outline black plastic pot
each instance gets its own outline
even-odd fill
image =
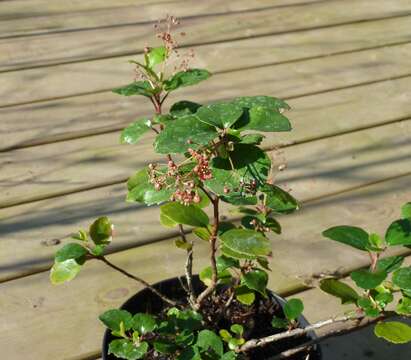
[[[162,311],[165,304],[159,297],[147,289],[144,289],[137,293],[127,300],[121,307],[121,309],[126,310],[132,314],[139,313],[147,313],[156,314]],[[182,288],[178,278],[172,278],[157,283],[152,286],[166,296],[174,300],[179,300],[184,299],[186,295]],[[103,338],[102,351],[102,360],[117,360],[119,359],[112,355],[108,355],[108,346],[110,342],[116,338],[111,335],[110,331],[106,330]],[[320,345],[314,345],[310,359],[311,360],[323,360]],[[196,292],[198,293],[203,289],[203,285],[197,276],[193,276],[193,285]],[[277,302],[282,307],[284,306],[285,300],[279,296],[271,292],[272,300]],[[309,325],[308,321],[302,316],[298,319],[300,326],[304,327]],[[306,341],[317,338],[314,332],[310,332],[307,336]],[[264,358],[260,358],[257,360],[270,360],[270,356]],[[298,346],[297,342],[294,346]]]

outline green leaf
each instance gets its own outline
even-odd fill
[[[401,209],[401,214],[404,219],[411,219],[411,202],[407,202],[409,203],[404,204]]]
[[[372,272],[368,270],[362,269],[363,270],[353,271],[351,274],[351,279],[355,282],[358,287],[365,289],[373,289],[377,287],[379,285],[386,279],[387,275],[388,274],[384,271],[378,271]]]
[[[87,249],[79,244],[75,243],[70,243],[65,245],[55,253],[55,261],[58,262],[63,262],[67,260],[72,259],[77,260],[77,262],[81,265],[83,262],[84,264],[85,256],[88,252]]]
[[[411,314],[411,298],[407,297],[403,297],[399,302],[397,306],[395,311],[400,315],[410,316]]]
[[[248,287],[249,289],[254,290],[258,292],[264,296],[266,296],[266,288],[268,281],[268,276],[266,272],[262,270],[256,269],[253,270],[243,275],[241,279],[242,284]]]
[[[223,354],[223,356],[219,359],[222,360],[235,360],[237,359],[237,355],[234,351],[230,351]]]
[[[169,92],[173,91],[181,87],[191,86],[209,78],[211,75],[211,73],[204,69],[190,69],[186,71],[181,71],[175,74],[169,79],[165,81],[164,80],[165,90]]]
[[[78,263],[75,259],[69,259],[62,262],[55,262],[50,272],[50,279],[52,284],[57,285],[74,279],[81,269],[82,265]]]
[[[192,346],[190,347],[185,349],[176,359],[177,360],[202,360],[202,358],[199,350],[196,346]]]
[[[388,228],[385,237],[387,244],[391,246],[398,245],[411,245],[411,219],[402,219],[393,222]]]
[[[244,327],[242,325],[238,324],[233,324],[230,328],[231,332],[240,336],[242,336],[244,332]]]
[[[201,331],[198,334],[196,345],[201,349],[206,352],[207,352],[211,349],[216,355],[221,356],[222,356],[224,350],[223,349],[223,344],[219,336],[212,331],[206,329]]]
[[[185,153],[190,148],[195,149],[202,145],[206,145],[218,135],[214,127],[210,126],[199,120],[197,116],[193,115],[189,115],[178,118],[175,120],[167,123],[164,130],[160,132],[155,139],[154,146],[156,152],[161,154],[176,153]]]
[[[299,299],[295,298],[287,301],[283,308],[285,316],[289,321],[293,321],[297,319],[302,313],[304,309],[304,307],[303,302]]]
[[[359,297],[357,293],[353,288],[346,284],[338,280],[334,279],[324,279],[320,281],[320,288],[325,292],[333,296],[337,297],[341,299],[342,304],[355,303]]]
[[[221,251],[224,256],[229,257],[235,259],[239,259],[256,260],[257,257],[252,255],[248,255],[240,253],[226,247],[225,248],[223,244],[221,247]]]
[[[243,109],[239,106],[233,103],[225,102],[221,102],[201,107],[198,109],[196,114],[200,120],[209,125],[224,129],[225,128],[230,128],[239,118],[243,114]]]
[[[230,154],[230,159],[226,159],[219,157],[213,158],[211,165],[213,178],[205,182],[206,186],[218,195],[222,195],[227,199],[235,197],[252,197],[251,204],[256,204],[256,199],[254,194],[250,194],[247,189],[245,184],[255,183],[256,189],[266,181],[271,167],[271,161],[265,152],[256,146],[245,144],[235,144],[234,150]],[[228,188],[229,193],[225,192]]]
[[[210,286],[212,282],[212,270],[210,266],[209,266],[200,271],[199,276],[200,280],[207,286]],[[220,283],[224,283],[224,284],[228,283],[231,279],[232,278],[231,273],[227,270],[218,270],[218,279]]]
[[[237,128],[242,131],[247,130],[254,130],[266,132],[280,132],[291,131],[291,125],[288,119],[283,115],[274,109],[261,106],[254,106],[246,113],[238,123],[239,125]]]
[[[240,264],[239,261],[229,257],[226,257],[223,255],[216,257],[216,263],[218,271],[223,271],[230,268],[240,268]]]
[[[195,227],[206,227],[209,223],[209,219],[207,214],[197,206],[191,205],[186,206],[176,202],[171,202],[160,207],[161,215],[165,217],[178,224],[182,224],[189,225]]]
[[[140,119],[130,124],[121,132],[120,141],[123,144],[136,144],[143,135],[150,130],[150,120],[146,119]]]
[[[75,240],[83,241],[87,242],[88,240],[88,236],[86,231],[81,229],[77,232],[78,233],[72,235],[71,238]]]
[[[130,178],[127,183],[128,190],[127,199],[128,202],[138,202],[143,203],[149,206],[153,205],[157,205],[165,202],[169,200],[174,190],[173,188],[165,188],[160,190],[156,190],[153,185],[149,181],[149,177],[146,169],[142,169]]]
[[[179,117],[187,115],[195,114],[196,112],[202,105],[194,102],[184,100],[173,104],[170,109],[170,114],[176,117]]]
[[[155,318],[149,314],[142,313],[138,313],[133,316],[132,321],[132,328],[137,331],[141,334],[145,334],[149,332],[151,332],[157,328],[157,324]]]
[[[167,51],[165,47],[162,46],[158,47],[149,49],[148,53],[146,54],[147,58],[147,66],[151,68],[152,68],[156,65],[163,63],[166,59],[167,55]]]
[[[177,345],[172,342],[168,340],[167,340],[160,339],[153,342],[153,346],[155,351],[162,354],[172,354],[178,350],[178,349]]]
[[[256,205],[257,203],[257,197],[253,195],[250,195],[245,193],[239,194],[235,194],[235,193],[228,196],[221,196],[221,200],[236,206],[243,205]],[[214,183],[213,186],[215,185]]]
[[[394,321],[390,322],[380,322],[374,327],[374,332],[377,337],[382,338],[392,343],[397,344],[402,344],[407,343],[411,341],[411,327],[406,324],[399,322]]]
[[[224,247],[232,250],[235,252],[249,256],[267,256],[271,254],[271,245],[269,241],[266,237],[260,233],[252,230],[244,229],[233,229],[226,232],[220,237],[223,243]]]
[[[369,250],[370,246],[368,233],[362,229],[358,227],[348,226],[336,226],[330,228],[326,230],[322,233],[324,237],[349,245],[360,250],[367,251]]]
[[[148,81],[137,81],[135,82],[130,84],[123,87],[117,88],[113,90],[114,93],[119,94],[125,96],[140,95],[148,97],[151,97],[154,93],[155,92],[151,85]]]
[[[244,108],[249,109],[255,106],[260,106],[262,107],[274,109],[278,111],[289,110],[290,106],[284,101],[280,99],[274,97],[266,96],[250,96],[246,97],[242,97],[236,98],[233,102],[239,105]]]
[[[385,244],[384,239],[382,239],[379,235],[375,233],[371,233],[369,236],[369,239],[370,249],[375,249],[373,250],[378,251],[378,249],[383,250]]]
[[[375,296],[375,300],[378,304],[380,306],[383,308],[385,307],[394,300],[392,293],[388,292],[384,292],[386,293],[380,293]]]
[[[288,327],[288,321],[285,319],[277,317],[273,317],[272,321],[271,322],[272,327],[278,329],[283,329]]]
[[[255,300],[255,295],[254,291],[250,290],[247,286],[240,286],[235,289],[235,295],[237,300],[241,303],[245,305],[252,305]]]
[[[411,290],[411,265],[410,267],[406,267],[396,270],[393,274],[392,280],[393,284],[401,289],[406,290]]]
[[[95,220],[91,226],[89,230],[90,236],[96,245],[106,245],[110,243],[112,239],[113,226],[111,222],[107,216],[103,216]]]
[[[243,136],[241,136],[241,140],[240,142],[244,144],[259,145],[263,140],[265,136],[264,136],[260,134],[247,134]]]
[[[149,346],[147,342],[142,342],[137,348],[130,340],[122,339],[118,339],[110,342],[108,352],[108,354],[113,354],[118,358],[130,360],[142,359],[148,350]]]
[[[400,268],[404,260],[404,257],[400,256],[393,256],[384,258],[378,260],[376,268],[377,271],[384,271],[388,273],[392,272]]]
[[[120,331],[120,323],[123,323],[125,331],[131,329],[133,324],[133,320],[132,316],[129,312],[125,310],[116,309],[112,309],[105,312],[99,316],[100,321],[108,328],[114,331]]]
[[[205,241],[209,241],[211,235],[208,229],[203,227],[199,227],[194,229],[193,228],[193,232],[196,236]]]
[[[265,184],[261,189],[262,192],[266,194],[266,198],[265,203],[269,208],[278,213],[291,213],[298,209],[299,205],[296,199],[287,192],[283,190],[278,186],[269,184]]]
[[[195,338],[194,333],[188,330],[183,330],[182,332],[177,335],[176,334],[175,340],[176,344],[183,347],[186,347],[192,344],[193,344]]]

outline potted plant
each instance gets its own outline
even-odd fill
[[[50,275],[52,283],[57,284],[72,280],[87,261],[97,260],[143,285],[145,289],[134,296],[119,309],[106,310],[99,318],[107,328],[103,348],[104,359],[252,359],[321,359],[321,353],[314,330],[337,323],[361,325],[376,320],[375,335],[395,343],[411,342],[411,327],[398,321],[381,321],[392,314],[411,315],[411,267],[402,266],[403,256],[381,257],[389,246],[411,246],[411,203],[404,205],[401,218],[390,225],[384,237],[353,226],[337,226],[322,232],[325,237],[370,253],[371,267],[351,272],[351,278],[358,289],[338,279],[328,278],[320,282],[321,289],[341,299],[342,304],[353,304],[355,309],[341,315],[310,325],[302,318],[303,304],[299,298],[284,300],[267,289],[272,251],[268,234],[281,234],[281,226],[275,217],[296,211],[299,207],[298,201],[272,181],[270,157],[259,147],[266,132],[291,131],[291,123],[282,113],[290,107],[282,100],[268,96],[241,97],[204,105],[185,100],[174,103],[168,113],[163,113],[163,104],[170,93],[205,80],[211,75],[207,70],[188,68],[188,57],[180,56],[171,28],[178,23],[175,18],[169,17],[157,26],[158,36],[162,42],[161,46],[144,49],[143,61],[134,61],[139,78],[129,85],[113,90],[118,94],[126,96],[141,95],[153,104],[154,116],[135,121],[122,131],[121,143],[136,144],[143,135],[149,132],[155,132],[154,152],[164,155],[164,163],[152,163],[132,175],[128,181],[127,201],[159,206],[160,221],[163,226],[178,229],[180,234],[174,245],[186,252],[187,260],[182,270],[183,276],[152,285],[112,263],[105,257],[105,250],[112,240],[113,226],[107,217],[101,217],[94,221],[88,230],[79,230],[73,237],[76,241],[67,244],[57,251]],[[207,242],[209,247],[209,266],[194,276],[192,268],[195,243],[186,237],[187,225],[199,240]],[[221,221],[220,214],[221,203],[231,205],[239,216],[238,221]],[[175,59],[182,59],[172,72],[168,70]],[[387,305],[396,302],[395,310],[387,310]]]

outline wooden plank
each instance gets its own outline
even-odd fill
[[[79,358],[98,354],[100,347],[103,328],[97,320],[97,315],[106,309],[117,306],[138,289],[136,285],[92,261],[72,284],[53,287],[48,283],[48,273],[42,273],[1,284],[0,314],[3,320],[0,330],[0,344],[3,355],[7,358],[17,357],[34,359]],[[408,200],[410,177],[405,177],[313,203],[298,214],[286,217],[282,220],[284,227],[284,235],[273,240],[274,244],[273,275],[270,281],[270,288],[281,293],[301,288],[296,277],[304,277],[322,271],[334,271],[341,267],[346,271],[363,266],[369,262],[368,256],[346,246],[320,238],[320,231],[329,226],[342,223],[364,226],[380,233],[389,222],[398,217],[400,204]],[[115,254],[110,256],[112,261],[146,278],[151,282],[180,274],[180,265],[184,262],[182,253],[167,240]],[[203,255],[205,251],[203,241],[195,244],[198,251]],[[195,262],[196,268],[204,264],[204,255]],[[19,336],[23,327],[30,337]],[[59,321],[50,321],[50,314]],[[40,340],[45,338],[54,340],[46,342]],[[33,353],[33,345],[37,349]],[[153,263],[156,267],[153,272]]]
[[[197,44],[214,43],[244,38],[253,38],[257,36],[303,30],[352,22],[363,21],[396,16],[409,15],[411,11],[411,3],[407,0],[397,0],[383,1],[377,7],[373,0],[347,0],[343,2],[334,0],[325,2],[316,2],[305,5],[303,12],[298,5],[286,7],[209,16],[205,19],[200,17],[193,17],[185,20],[184,30],[190,35],[180,41],[181,45],[190,46]],[[144,47],[152,32],[151,26],[138,24],[88,30],[46,34],[39,36],[31,36],[0,39],[0,70],[8,70],[85,60],[132,54]],[[348,7],[352,11],[345,11]]]
[[[346,25],[264,37],[226,42],[222,43],[195,47],[196,58],[193,67],[198,66],[209,68],[215,73],[224,72],[231,70],[274,64],[319,56],[327,56],[340,52],[352,51],[410,41],[411,35],[408,30],[411,22],[411,17],[396,18],[350,24]],[[95,92],[113,88],[124,84],[131,80],[133,68],[128,62],[130,56],[125,57],[30,69],[3,73],[0,77],[0,105],[13,105],[28,102]],[[236,61],[221,61],[222,58],[236,59]]]
[[[9,152],[0,153],[0,160],[6,171],[0,172],[0,207],[4,207],[104,185],[122,181],[137,168],[162,157],[154,154],[152,147],[153,136],[148,136],[136,146],[119,145],[119,133],[110,133],[92,137],[76,139],[62,143],[58,142],[31,148],[25,148]],[[403,118],[411,117],[410,100],[409,102],[411,77],[392,82],[388,82],[296,99],[290,103],[297,110],[289,114],[295,129],[291,133],[275,134],[266,134],[265,147],[290,143],[299,143],[336,133],[352,131],[361,127],[370,127],[376,124]],[[388,128],[403,139],[410,135],[399,124]],[[307,127],[308,123],[316,126]],[[334,121],[329,121],[331,115]],[[369,93],[373,94],[371,99]],[[110,168],[109,172],[104,170]],[[389,102],[385,101],[389,97]],[[387,133],[387,137],[392,135]]]
[[[102,188],[13,207],[0,210],[0,235],[1,233],[0,249],[4,259],[0,268],[0,281],[45,269],[50,265],[50,258],[56,249],[56,245],[62,245],[67,241],[67,237],[81,226],[86,227],[96,216],[109,215],[116,225],[116,240],[111,249],[113,251],[169,237],[176,233],[158,225],[158,209],[154,207],[145,208],[137,205],[124,203],[126,189],[124,184]],[[297,198],[305,202],[318,198],[360,187],[392,177],[403,175],[410,171],[410,145],[411,120],[390,125],[286,148],[284,154],[273,153],[275,164],[282,164],[286,157],[289,169],[278,175],[277,180],[292,191]],[[108,166],[96,160],[91,159],[76,163],[84,163],[83,176],[73,181],[75,186],[91,177],[95,181],[95,175]],[[137,166],[138,161],[128,162],[119,158],[118,161],[124,164],[124,176],[130,175]],[[33,190],[29,187],[21,187],[21,191],[26,197]],[[52,186],[58,181],[45,179],[44,182]],[[67,189],[69,185],[64,185],[61,180],[59,187]],[[226,216],[230,216],[226,207],[222,213]],[[117,159],[113,158],[113,165],[109,167],[115,168]],[[94,161],[100,168],[93,166]],[[64,166],[59,170],[64,173]],[[67,175],[66,182],[71,181]]]
[[[180,17],[197,16],[203,16],[213,14],[265,8],[269,7],[273,8],[315,2],[320,0],[257,0],[253,1],[239,0],[232,2],[227,2],[215,0],[209,0],[205,2],[181,0],[170,0],[154,1],[150,0],[82,1],[77,0],[66,2],[39,0],[23,1],[0,3],[0,37],[6,37],[48,33],[78,29],[113,26],[134,23],[149,23],[165,16],[169,13],[176,14]]]
[[[394,46],[303,61],[247,70],[247,77],[240,71],[216,75],[206,82],[192,89],[182,90],[175,95],[170,96],[168,103],[184,98],[200,102],[230,98],[238,96],[267,94],[285,98],[296,97],[369,82],[403,76],[411,72],[411,44]],[[145,99],[133,97],[119,97],[110,92],[70,98],[0,109],[0,134],[2,138],[0,149],[36,144],[110,131],[121,128],[134,119],[152,113],[151,104]],[[378,112],[372,113],[358,109],[365,119],[360,122],[351,121],[350,117],[338,125],[341,131],[380,123],[386,120],[406,116],[409,112],[409,84],[410,78],[399,80],[370,85],[362,92],[361,88],[353,88],[341,93],[347,101],[364,104],[368,109],[368,103],[379,96],[374,106],[379,108]],[[345,105],[334,96],[339,92],[324,94],[319,98],[309,98],[318,102],[317,107],[305,106],[313,111],[329,97],[333,98],[332,102],[339,104],[339,109]],[[323,129],[313,129],[304,129],[305,136],[312,136],[321,132],[321,137],[330,134]],[[290,103],[297,111],[301,110],[301,99],[294,99]],[[333,122],[327,121],[327,129],[334,127]],[[367,91],[377,92],[371,99]]]

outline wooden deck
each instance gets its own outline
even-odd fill
[[[172,245],[173,231],[158,226],[158,209],[126,204],[124,182],[134,170],[156,158],[151,149],[151,137],[134,147],[118,145],[119,130],[137,117],[150,113],[150,105],[141,99],[117,97],[108,90],[129,82],[134,73],[127,61],[152,38],[152,22],[169,12],[182,19],[187,34],[182,45],[196,49],[196,64],[212,70],[214,77],[201,85],[178,93],[178,97],[203,102],[244,95],[269,94],[287,99],[293,109],[289,116],[295,129],[291,134],[269,135],[264,147],[278,157],[287,159],[288,169],[277,179],[305,204],[301,212],[281,219],[285,234],[273,238],[274,255],[270,287],[284,295],[297,293],[307,301],[306,315],[312,322],[330,315],[341,308],[337,302],[315,289],[307,290],[314,274],[339,272],[343,274],[367,264],[368,257],[322,238],[320,232],[327,227],[344,223],[362,226],[379,233],[399,215],[399,206],[411,198],[411,0],[264,0],[208,1],[156,0],[81,0],[61,1],[39,0],[2,0],[0,5],[0,346],[2,359],[58,360],[63,359],[98,359],[103,329],[96,316],[107,308],[118,306],[138,289],[136,285],[96,263],[90,263],[73,283],[56,287],[49,285],[48,274],[53,252],[67,241],[70,233],[102,214],[110,216],[116,225],[116,237],[111,249],[110,259],[152,282],[180,274],[184,255]],[[200,257],[195,265],[197,269],[204,265],[206,248],[199,242],[195,248]],[[283,154],[272,149],[283,145]]]

